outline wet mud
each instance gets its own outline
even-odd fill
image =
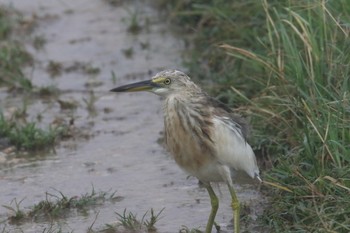
[[[53,86],[59,90],[59,94],[53,98],[28,98],[1,93],[2,108],[9,111],[27,104],[28,119],[36,121],[38,114],[42,116],[39,125],[46,126],[59,119],[67,122],[74,121],[75,134],[70,138],[59,143],[53,151],[31,156],[19,156],[13,153],[0,154],[0,204],[7,205],[14,199],[22,200],[21,207],[27,209],[45,198],[45,191],[54,193],[58,190],[68,196],[74,196],[90,192],[93,185],[95,190],[113,190],[121,199],[114,203],[108,202],[90,210],[87,215],[77,214],[52,222],[28,222],[13,226],[5,220],[9,214],[7,209],[0,208],[0,218],[8,231],[15,232],[40,232],[52,225],[57,225],[65,232],[86,232],[93,222],[96,228],[115,222],[117,217],[115,212],[121,213],[125,209],[141,216],[152,208],[157,212],[165,208],[157,225],[158,232],[177,232],[183,227],[204,229],[210,210],[210,201],[205,189],[200,187],[197,180],[181,171],[163,148],[161,143],[163,124],[160,97],[147,93],[114,94],[109,92],[110,88],[137,80],[147,79],[158,71],[168,68],[181,69],[181,52],[184,48],[181,37],[175,34],[157,11],[146,2],[140,1],[124,1],[116,6],[109,5],[107,1],[87,0],[68,1],[42,0],[0,0],[1,4],[10,5],[22,12],[25,18],[34,18],[36,24],[31,34],[25,39],[26,47],[35,59],[34,67],[24,70],[35,86]],[[250,217],[254,218],[263,210],[260,206],[263,201],[256,184],[252,184],[248,181],[235,185],[240,200],[250,207]],[[216,188],[220,199],[220,207],[216,219],[224,231],[230,232],[232,215],[228,190],[223,184]],[[36,38],[44,38],[45,42],[42,49],[35,49],[32,42]],[[131,26],[136,15],[139,27],[135,32]],[[72,104],[76,107],[68,107],[64,104]]]

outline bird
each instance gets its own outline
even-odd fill
[[[167,148],[177,164],[187,173],[197,178],[204,186],[207,190],[210,198],[211,206],[211,210],[206,227],[205,233],[211,233],[214,225],[218,230],[219,228],[215,221],[215,217],[219,206],[219,201],[212,187],[212,183],[223,182],[227,184],[231,197],[231,206],[233,211],[234,229],[234,233],[239,233],[240,229],[240,203],[235,192],[231,175],[232,169],[246,172],[252,178],[261,181],[259,170],[254,152],[252,148],[247,141],[249,126],[243,118],[235,113],[235,111],[223,103],[210,96],[191,80],[189,76],[180,70],[170,69],[159,72],[149,80],[123,85],[110,90],[113,92],[129,92],[148,91],[164,98],[163,104],[164,126],[164,140]]]

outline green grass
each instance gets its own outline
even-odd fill
[[[1,7],[0,10],[0,40],[3,40],[8,37],[12,30],[11,23],[12,25],[12,23],[8,16],[9,14],[8,10],[5,10],[7,9]]]
[[[33,47],[37,50],[42,50],[47,42],[47,39],[43,36],[35,36],[33,39]]]
[[[80,196],[67,197],[60,191],[58,196],[50,193],[46,193],[46,199],[33,206],[30,212],[28,212],[28,216],[32,218],[45,217],[52,218],[65,217],[70,210],[75,209],[81,211],[86,211],[86,209],[95,206],[103,204],[107,200],[113,200],[115,193],[110,194],[107,192],[96,192],[93,188],[90,193],[87,193]]]
[[[25,77],[22,71],[22,67],[32,62],[32,58],[24,49],[20,43],[13,41],[8,41],[0,43],[0,85],[6,85],[10,87],[10,89],[20,89],[29,90],[32,88],[32,84],[30,80]]]
[[[198,79],[210,79],[214,84],[209,90],[221,100],[237,108],[242,114],[250,116],[254,131],[252,143],[258,156],[263,156],[269,166],[263,173],[264,179],[282,184],[294,192],[289,193],[269,187],[264,187],[271,199],[271,205],[260,218],[261,224],[268,225],[272,232],[350,232],[350,226],[350,179],[350,95],[350,37],[350,2],[345,0],[333,1],[310,0],[302,1],[211,1],[180,1],[172,13],[174,22],[180,22],[187,31],[195,31],[193,47],[188,51],[186,64],[191,74]]]
[[[23,200],[22,198],[22,200],[18,202],[17,199],[13,199],[15,200],[11,201],[10,205],[1,205],[5,208],[10,211],[11,211],[12,214],[10,218],[10,221],[19,221],[26,217],[24,216],[26,215],[24,211],[20,208],[20,205]]]
[[[138,218],[137,215],[124,209],[123,213],[118,213],[116,212],[118,224],[106,224],[106,225],[103,229],[96,231],[99,232],[113,233],[130,232],[128,233],[136,232],[134,233],[141,232],[157,232],[157,230],[155,226],[161,217],[160,216],[164,209],[161,210],[157,213],[156,214],[152,208],[151,210],[146,212],[142,217],[143,218]],[[90,228],[89,231],[90,233],[97,232]]]
[[[16,39],[16,33],[21,30],[21,24],[23,21],[20,14],[13,9],[0,6],[0,85],[7,87],[8,92],[13,93],[20,94],[24,93],[29,94],[36,94],[31,81],[27,78],[25,76],[22,70],[24,67],[33,63],[33,59],[29,53],[24,48],[20,41]],[[9,119],[5,119],[2,112],[7,110],[0,108],[0,138],[8,142],[19,150],[24,150],[33,151],[51,148],[58,137],[63,134],[65,130],[64,127],[50,128],[46,130],[38,128],[36,123],[32,122],[26,122],[26,105],[22,110],[18,111]],[[40,88],[37,96],[44,96],[54,92],[54,88]]]
[[[128,26],[127,31],[132,34],[136,35],[141,32],[142,28],[142,26],[140,24],[139,14],[138,10],[134,10],[134,11],[127,9],[129,16],[126,20],[127,20],[129,25]]]
[[[12,9],[8,9],[0,6],[0,85],[8,85],[10,90],[19,89],[29,90],[33,87],[31,81],[24,76],[22,69],[25,65],[31,64],[33,60],[31,56],[17,40],[13,39],[12,33],[15,29],[19,27],[19,23],[20,15]]]
[[[10,143],[8,144],[15,146],[17,150],[35,151],[53,148],[56,140],[60,137],[64,135],[67,130],[65,126],[62,126],[45,130],[38,128],[34,122],[25,123],[21,125],[15,118],[8,120],[0,113],[0,138],[5,139]]]
[[[118,201],[121,197],[115,196],[115,192],[111,193],[102,191],[96,192],[93,187],[91,192],[78,196],[68,197],[61,192],[58,191],[58,195],[46,192],[45,196],[45,200],[41,201],[30,208],[30,210],[26,211],[21,208],[20,205],[23,200],[18,203],[15,198],[9,205],[3,205],[4,208],[10,210],[11,214],[9,217],[9,221],[12,223],[20,223],[24,221],[53,220],[51,219],[63,218],[69,215],[74,209],[84,214],[87,210],[96,206],[101,205],[107,201],[111,201],[112,202],[116,200]]]

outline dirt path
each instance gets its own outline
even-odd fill
[[[30,159],[22,159],[0,165],[0,204],[9,204],[13,198],[24,199],[21,205],[27,207],[37,203],[45,198],[45,192],[54,192],[58,190],[68,196],[80,195],[91,191],[91,185],[97,190],[115,190],[122,200],[115,203],[109,203],[92,210],[86,215],[77,214],[68,218],[54,222],[64,231],[85,232],[99,213],[94,226],[101,227],[116,220],[115,212],[121,213],[125,208],[141,217],[148,210],[152,208],[158,211],[165,207],[161,219],[156,226],[160,232],[178,232],[182,225],[203,230],[207,219],[210,207],[209,199],[205,190],[198,187],[197,179],[189,178],[177,167],[158,142],[163,125],[160,98],[147,93],[140,93],[119,95],[107,92],[114,86],[146,78],[163,68],[179,68],[182,43],[160,19],[157,12],[142,1],[127,1],[114,8],[105,1],[89,0],[33,0],[29,1],[17,0],[0,0],[2,4],[10,5],[22,12],[26,18],[34,17],[37,23],[27,47],[36,59],[35,68],[27,71],[35,86],[53,86],[61,90],[58,100],[75,103],[78,107],[73,110],[63,109],[57,100],[47,100],[43,99],[27,100],[29,117],[35,120],[39,112],[43,118],[41,124],[47,125],[57,118],[74,119],[74,124],[83,134],[60,144],[55,153]],[[224,229],[229,225],[232,217],[226,188],[224,187],[217,219]],[[29,232],[41,232],[53,223],[41,222],[32,222],[17,226],[7,225],[6,230]],[[239,198],[248,203],[259,204],[259,194],[249,185],[239,185]],[[44,38],[46,42],[41,50],[34,49],[32,43],[35,38]],[[142,28],[137,34],[129,33],[134,17]],[[24,100],[20,98],[9,99],[6,107],[22,104]],[[1,218],[6,218],[6,209],[1,209]],[[111,76],[115,74],[116,80]]]

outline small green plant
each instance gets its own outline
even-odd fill
[[[111,71],[111,79],[113,84],[116,84],[117,80],[117,77],[114,71]]]
[[[131,58],[133,57],[134,53],[134,51],[132,47],[125,49],[122,50],[122,51],[125,57],[130,59]]]
[[[10,16],[10,10],[5,8],[1,6],[0,9],[0,41],[7,39],[11,32],[14,24],[13,20]]]
[[[36,122],[26,122],[26,105],[24,104],[23,108],[16,110],[9,119],[5,119],[4,115],[0,111],[0,138],[6,140],[10,146],[14,146],[18,150],[31,151],[35,151],[52,149],[56,141],[63,136],[67,135],[68,127],[67,125],[59,125],[54,127],[50,127],[46,130],[37,127]],[[38,113],[38,120],[40,120],[41,115]]]
[[[32,210],[28,214],[29,216],[34,217],[63,217],[72,209],[76,209],[80,211],[84,211],[88,208],[98,205],[103,204],[107,200],[113,200],[116,193],[108,194],[108,192],[95,192],[94,188],[92,188],[92,192],[84,194],[80,196],[69,197],[65,196],[62,192],[58,191],[59,195],[57,195],[46,192],[46,199],[33,206]]]
[[[14,123],[12,122],[7,121],[4,117],[3,114],[0,113],[0,138],[7,137],[10,133]]]
[[[116,7],[120,6],[123,2],[123,0],[105,0],[107,3],[114,7]]]
[[[155,226],[158,221],[159,221],[161,213],[162,213],[164,209],[157,213],[156,214],[152,208],[151,210],[146,212],[141,219],[138,219],[136,214],[129,212],[128,213],[126,209],[124,209],[123,213],[116,213],[117,215],[117,219],[119,223],[117,225],[107,224],[106,223],[105,229],[101,232],[120,232],[119,226],[120,228],[120,226],[124,229],[123,233],[124,231],[131,232],[139,232],[143,231],[152,232],[156,232],[156,228]],[[149,215],[150,212],[150,216],[149,219],[146,219],[147,215]]]
[[[62,63],[55,61],[50,60],[46,68],[47,72],[49,73],[51,77],[56,77],[61,75],[63,71],[63,67]]]
[[[33,46],[36,50],[40,50],[43,49],[43,48],[47,42],[46,38],[43,36],[36,36],[35,38],[34,36],[33,42]]]
[[[142,50],[146,50],[149,49],[150,45],[150,43],[148,42],[140,42],[140,45]]]
[[[49,147],[53,147],[55,140],[60,133],[60,129],[50,129],[47,131],[37,128],[35,123],[28,123],[27,125],[14,127],[9,134],[8,137],[10,141],[17,149],[32,150],[32,151],[39,150]]]
[[[129,16],[128,20],[129,25],[127,29],[127,31],[133,34],[138,34],[142,29],[142,28],[139,21],[139,12],[136,10],[132,12],[131,10],[128,10]]]
[[[163,212],[164,208],[156,214],[155,215],[154,211],[152,207],[150,211],[151,215],[149,220],[145,219],[145,218],[148,213],[148,211],[145,213],[141,221],[145,225],[148,232],[156,231],[156,229],[155,225],[158,221],[162,212]]]
[[[7,39],[12,30],[12,23],[13,23],[10,17],[10,11],[2,6],[0,6],[0,41]]]
[[[93,75],[95,76],[99,74],[101,70],[100,69],[100,68],[92,66],[91,64],[88,64],[84,66],[83,69],[84,72],[89,75]]]
[[[47,227],[49,228],[44,228],[41,233],[63,233],[63,232],[60,226],[56,226],[53,224],[52,224]],[[73,233],[73,231],[72,231],[69,233]]]
[[[44,86],[37,89],[39,90],[36,90],[36,93],[41,97],[57,97],[59,95],[60,91],[56,86],[51,85],[49,86]]]
[[[22,89],[27,91],[31,90],[32,86],[32,82],[23,75],[22,69],[24,66],[32,64],[33,60],[31,56],[19,42],[11,38],[12,33],[19,27],[19,22],[20,14],[13,9],[0,6],[0,70],[0,85],[4,85],[9,86],[10,90],[17,89]]]
[[[22,45],[17,42],[13,41],[6,41],[0,44],[0,84],[9,86],[12,89],[16,89],[31,90],[32,84],[30,80],[25,77],[22,71],[22,67],[32,63],[32,58],[30,54],[25,51]]]
[[[97,114],[97,113],[96,109],[95,104],[98,99],[95,95],[93,91],[91,90],[89,93],[89,97],[87,98],[83,98],[83,102],[86,104],[86,108],[89,113],[90,116],[96,116]]]
[[[20,205],[24,199],[22,199],[18,203],[16,198],[11,201],[10,205],[1,205],[5,208],[11,211],[12,213],[12,214],[9,219],[11,223],[12,222],[17,222],[23,220],[26,216],[25,212],[20,208]],[[13,206],[10,206],[14,204],[14,208]]]
[[[108,192],[96,192],[93,187],[91,192],[78,196],[68,197],[58,190],[58,195],[57,195],[46,192],[45,195],[45,200],[41,201],[33,206],[30,210],[26,212],[20,208],[20,205],[23,200],[19,202],[15,199],[8,205],[3,205],[6,209],[10,210],[12,214],[9,218],[10,221],[18,222],[22,220],[32,220],[43,219],[62,218],[66,216],[74,209],[79,211],[84,212],[89,208],[105,203],[107,201],[113,201],[121,198],[115,196],[115,192],[112,193]]]
[[[53,148],[55,140],[65,133],[66,129],[65,127],[49,128],[47,131],[42,129],[38,128],[34,122],[26,123],[22,125],[17,122],[16,119],[24,117],[22,112],[18,111],[14,114],[14,118],[8,120],[4,118],[3,114],[0,113],[0,137],[8,140],[10,144],[14,146],[19,150],[35,151],[40,150]]]
[[[117,214],[117,218],[120,223],[120,225],[124,227],[126,230],[137,231],[135,230],[140,230],[142,226],[142,223],[137,219],[137,215],[130,212],[127,213],[127,211],[125,208],[122,214],[118,213],[115,214]]]

